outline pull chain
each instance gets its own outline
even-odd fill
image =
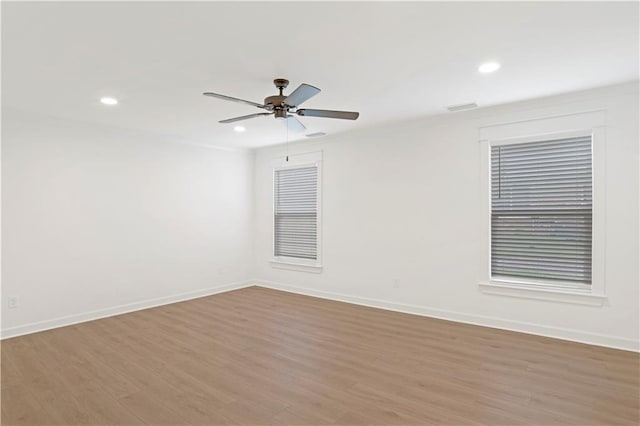
[[[288,116],[286,119],[285,117],[286,135],[286,162],[290,161],[289,160],[289,146],[288,127]]]

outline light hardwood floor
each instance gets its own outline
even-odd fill
[[[328,424],[554,425],[639,424],[639,354],[364,307],[254,287],[208,297],[15,338],[2,341],[2,424],[172,424],[266,424],[283,425]]]

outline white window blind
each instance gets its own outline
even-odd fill
[[[582,286],[590,285],[592,273],[592,141],[590,136],[536,142],[491,146],[491,272],[494,277],[513,277],[551,283]]]
[[[317,218],[318,170],[317,166],[304,167],[276,170],[274,178],[275,208],[274,227],[275,231],[274,252],[276,257],[289,257],[313,260],[317,259]]]

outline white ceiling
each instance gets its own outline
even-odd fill
[[[285,126],[269,116],[245,122],[246,133],[234,133],[232,125],[217,124],[218,120],[261,111],[256,108],[201,96],[202,91],[212,91],[259,102],[277,92],[271,81],[278,76],[291,80],[290,91],[303,81],[321,88],[322,92],[303,106],[311,108],[361,111],[357,122],[303,117],[309,133],[322,131],[330,134],[379,122],[444,113],[445,106],[473,101],[486,106],[638,79],[638,3],[548,3],[388,3],[176,3],[88,3],[2,3],[2,60],[3,106],[49,115],[168,135],[183,141],[231,147],[257,147],[285,141]],[[488,59],[502,62],[502,69],[491,75],[478,74],[477,66]],[[115,107],[102,106],[97,99],[109,95],[122,101]],[[290,135],[291,140],[305,136]]]

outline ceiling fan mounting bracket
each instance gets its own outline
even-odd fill
[[[282,78],[277,78],[273,81],[275,86],[279,89],[283,89],[287,88],[289,84],[289,80]]]
[[[283,97],[283,89],[287,88],[289,84],[289,80],[282,78],[277,78],[273,81],[275,86],[279,89],[279,95]]]

